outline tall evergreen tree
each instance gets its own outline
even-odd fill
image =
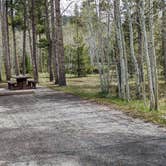
[[[15,24],[14,15],[14,9],[15,5],[13,1],[14,0],[10,0],[10,4],[11,16],[11,24],[12,28],[13,42],[13,48],[14,60],[14,64],[15,74],[18,75],[19,75],[19,71],[20,73],[19,69],[19,65],[17,53],[16,36]]]
[[[56,22],[55,21],[56,27],[56,53],[58,57],[58,64],[59,62],[58,66],[59,74],[58,84],[61,86],[66,86],[65,68],[64,55],[64,47],[63,42],[62,25],[62,19],[60,7],[60,0],[55,0],[55,12],[56,10],[55,14]]]
[[[36,23],[35,8],[35,4],[36,0],[31,0],[31,20],[32,24],[31,22],[32,26],[31,24],[32,28],[32,56],[33,72],[35,81],[39,82],[38,81],[38,70],[37,59],[36,44],[37,39],[36,36],[37,35],[36,32]]]
[[[24,0],[23,3],[23,48],[22,63],[23,72],[24,76],[26,73],[26,69],[27,71],[26,66],[26,53],[27,55],[26,51],[26,47],[27,41],[26,43],[27,35],[26,36],[27,28],[27,22],[28,16],[27,11],[28,13],[27,7],[28,3],[27,5],[27,0]]]
[[[5,0],[0,0],[0,10],[1,24],[2,40],[2,46],[4,59],[5,65],[6,80],[10,80],[11,76],[11,71],[10,56],[9,41],[8,27],[7,12],[7,5]]]
[[[164,70],[165,82],[166,80],[166,1],[165,0],[161,0],[161,4],[162,14],[162,51],[164,62]]]
[[[50,81],[53,81],[53,77],[52,64],[52,45],[51,36],[50,29],[49,14],[49,9],[48,11],[49,7],[48,0],[45,0],[45,15],[46,13],[45,17],[46,15],[45,20],[45,26],[46,36],[48,43],[48,65],[49,77]]]

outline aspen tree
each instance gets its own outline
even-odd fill
[[[148,73],[149,88],[150,104],[150,110],[154,110],[155,108],[155,96],[153,87],[153,83],[152,72],[151,63],[148,47],[148,43],[147,34],[145,22],[145,2],[144,0],[140,0],[140,10],[141,24],[142,32],[144,39],[144,43],[145,55],[147,67]]]

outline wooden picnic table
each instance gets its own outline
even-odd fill
[[[24,75],[20,75],[16,76],[12,76],[12,78],[16,79],[17,85],[19,89],[26,89],[27,87],[27,79],[32,78],[32,77]]]

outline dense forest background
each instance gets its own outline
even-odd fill
[[[74,12],[70,15],[64,15],[65,11],[70,7],[71,1],[66,9],[61,10],[59,0],[0,0],[0,27],[1,31],[0,36],[0,81],[11,80],[11,75],[28,74],[33,75],[34,79],[40,82],[40,73],[48,73],[48,77],[49,81],[62,86],[66,86],[66,77],[84,77],[90,74],[98,74],[100,83],[100,90],[102,94],[116,96],[121,99],[127,101],[136,100],[143,101],[144,105],[149,105],[149,110],[158,110],[160,101],[166,98],[166,91],[165,87],[166,77],[166,0],[98,0],[82,0],[81,6],[75,5]]]

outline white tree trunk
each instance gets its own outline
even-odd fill
[[[109,51],[111,51],[107,48],[110,48],[110,34],[108,31],[107,34],[104,33],[107,28],[107,30],[109,29],[108,26],[110,25],[109,21],[108,21],[106,26],[102,24],[101,20],[101,16],[100,9],[99,5],[98,5],[100,1],[95,1],[95,12],[97,20],[95,24],[97,25],[94,25],[92,19],[93,11],[91,14],[91,10],[94,10],[90,8],[90,2],[88,1],[87,9],[88,17],[88,24],[89,36],[88,41],[90,49],[91,58],[95,61],[96,59],[97,67],[99,72],[100,82],[101,92],[106,93],[110,92],[109,91],[110,78],[109,73],[110,66]],[[95,64],[94,62],[93,64]],[[109,15],[108,16],[109,18]]]
[[[116,36],[118,47],[120,63],[120,76],[119,80],[120,84],[120,96],[118,97],[129,100],[129,91],[128,80],[127,63],[125,49],[125,44],[124,40],[122,27],[121,24],[120,6],[120,0],[114,0],[114,16],[115,26]]]
[[[125,4],[127,11],[127,13],[129,24],[130,40],[130,50],[131,56],[133,60],[134,65],[136,74],[136,80],[137,92],[137,96],[140,96],[141,91],[140,86],[140,75],[138,63],[135,55],[134,47],[134,43],[133,40],[134,42],[133,31],[133,27],[132,23],[131,12],[128,2],[128,0],[125,0]]]
[[[151,67],[152,77],[153,87],[155,98],[155,104],[154,109],[157,110],[158,110],[158,79],[157,72],[156,57],[155,52],[154,37],[154,30],[153,15],[153,0],[149,0],[149,11],[150,9],[149,16],[149,47],[150,53],[149,57],[150,55]]]
[[[145,22],[145,13],[144,15],[145,11],[144,13],[145,7],[145,2],[144,0],[140,0],[140,8],[141,20],[142,34],[143,32],[144,42],[145,56],[147,65],[148,75],[149,83],[149,87],[150,103],[150,110],[153,110],[155,107],[155,98],[153,86],[152,72],[150,60],[148,46],[148,42],[146,29]]]

